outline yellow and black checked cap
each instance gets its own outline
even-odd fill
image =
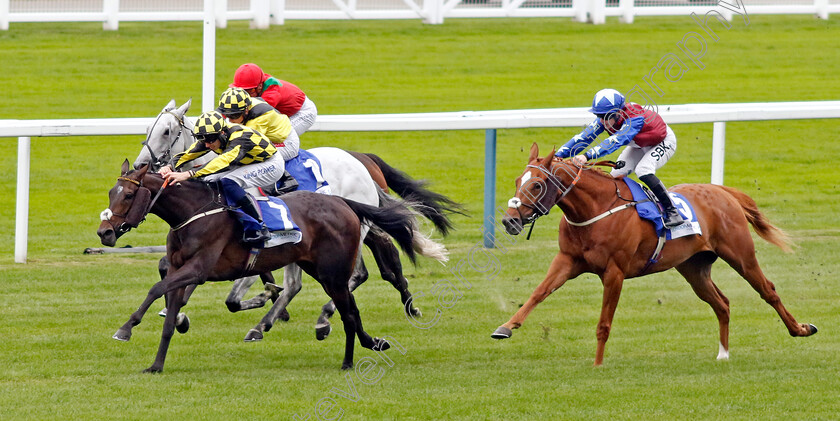
[[[237,114],[246,112],[250,96],[245,90],[241,88],[232,87],[227,89],[222,93],[217,110],[223,114]]]
[[[193,132],[196,135],[204,136],[213,134],[217,134],[221,132],[224,126],[223,116],[218,111],[209,111],[201,114],[196,120]]]

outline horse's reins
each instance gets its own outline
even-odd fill
[[[193,216],[172,229],[172,231],[176,231],[193,222],[198,219],[224,211],[228,209],[227,207],[223,206],[205,212],[193,215]],[[165,179],[161,187],[144,211],[144,215],[149,213],[165,188],[168,186],[170,179]],[[142,180],[138,181],[121,175],[118,180],[128,181],[140,187],[143,187]],[[113,227],[123,233],[129,231],[132,227],[129,225],[126,229],[126,222],[124,222],[118,227]],[[126,214],[114,214],[112,215],[124,218],[128,215]],[[211,200],[208,204],[201,208],[203,208],[215,202]],[[145,220],[145,216],[138,224],[143,222]]]

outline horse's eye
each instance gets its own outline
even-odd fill
[[[135,195],[135,193],[131,192],[133,193],[127,193],[125,197],[127,198],[125,199],[133,199],[133,198]]]
[[[167,129],[164,132],[164,136],[168,136],[167,137],[170,135],[170,131],[171,130]]]

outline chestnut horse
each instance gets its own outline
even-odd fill
[[[109,208],[101,213],[102,222],[97,232],[104,245],[113,246],[118,237],[139,224],[149,211],[172,226],[167,238],[167,257],[171,265],[164,279],[154,285],[139,308],[115,334],[114,339],[129,341],[133,327],[140,323],[144,314],[156,299],[166,293],[167,309],[160,345],[154,362],[145,372],[161,372],[179,311],[186,302],[184,295],[187,287],[210,281],[224,281],[267,272],[295,263],[320,283],[337,307],[344,325],[346,344],[342,369],[353,367],[353,350],[357,334],[363,347],[379,351],[389,348],[387,341],[372,337],[363,330],[359,312],[348,286],[360,244],[361,220],[369,221],[393,237],[413,262],[416,250],[423,255],[425,251],[415,236],[414,214],[401,203],[395,201],[384,207],[377,208],[337,197],[307,192],[296,192],[283,196],[292,218],[301,229],[302,241],[256,251],[241,242],[241,226],[222,204],[219,192],[210,184],[194,181],[186,181],[167,188],[158,174],[148,172],[148,165],[131,171],[127,159],[122,165],[122,174],[109,193]],[[275,319],[267,314],[263,322],[270,325]]]
[[[748,228],[751,224],[759,237],[789,252],[787,235],[769,222],[749,196],[733,188],[707,184],[687,184],[675,186],[670,190],[682,194],[693,205],[703,235],[691,235],[667,241],[658,260],[650,264],[659,240],[651,222],[642,220],[634,210],[619,211],[633,206],[631,192],[625,183],[598,169],[577,166],[570,161],[556,158],[553,151],[541,159],[536,142],[531,148],[529,162],[525,171],[516,181],[517,193],[510,201],[503,223],[507,232],[517,236],[524,225],[547,213],[555,204],[563,211],[564,217],[559,226],[559,252],[554,258],[544,279],[521,308],[491,335],[497,339],[509,338],[536,306],[567,281],[584,273],[593,273],[599,276],[604,287],[601,313],[596,332],[597,344],[594,365],[603,364],[604,352],[624,280],[674,268],[687,280],[699,298],[711,306],[719,322],[720,336],[718,359],[729,359],[729,301],[713,282],[710,275],[713,262],[720,257],[739,273],[780,316],[791,336],[810,336],[817,332],[816,326],[798,323],[783,305],[773,283],[764,276],[756,259],[754,244]]]

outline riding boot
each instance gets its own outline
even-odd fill
[[[283,175],[280,179],[276,184],[277,195],[280,195],[294,191],[298,189],[299,185],[295,178],[286,170]]]
[[[244,230],[243,241],[248,242],[260,242],[270,237],[270,233],[263,221],[257,205],[251,197],[234,180],[223,178],[220,181],[221,188],[229,205],[235,206],[254,220],[247,219],[243,216],[239,218]]]
[[[260,230],[253,230],[245,229],[243,236],[243,241],[247,243],[260,243],[270,238],[270,232],[264,223],[261,214],[255,201],[251,197],[246,195],[245,197],[236,203],[243,212],[257,221],[260,226]]]
[[[664,209],[663,214],[664,224],[666,228],[672,228],[680,225],[684,223],[684,220],[673,204],[663,183],[653,174],[647,174],[649,175],[640,176],[639,179],[644,182],[657,198]]]

